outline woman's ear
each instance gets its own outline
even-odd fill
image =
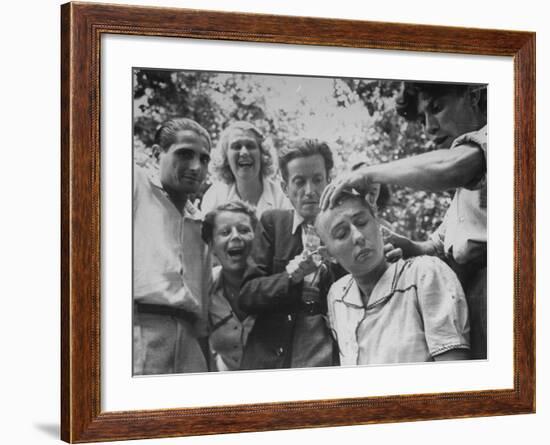
[[[162,150],[161,151],[161,147],[157,144],[154,144],[152,147],[152,153],[154,158],[158,161],[159,159],[160,154]]]

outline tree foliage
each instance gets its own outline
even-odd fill
[[[194,71],[176,71],[135,69],[134,74],[134,161],[147,168],[156,168],[151,151],[157,127],[166,120],[175,117],[187,117],[195,120],[208,130],[215,145],[224,127],[237,120],[245,120],[257,125],[276,152],[289,140],[305,136],[327,140],[335,155],[335,174],[342,172],[357,162],[381,163],[425,152],[433,148],[427,140],[420,125],[406,121],[395,113],[394,101],[400,87],[400,81],[354,79],[346,78],[327,79]],[[438,226],[450,202],[449,193],[435,193],[391,186],[390,201],[380,213],[398,232],[417,240],[423,240]]]

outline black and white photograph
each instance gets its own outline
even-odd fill
[[[410,79],[368,79],[165,69],[136,66],[132,71],[133,143],[133,219],[132,372],[134,376],[323,367],[408,364],[426,362],[487,359],[487,85]]]

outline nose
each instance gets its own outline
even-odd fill
[[[231,229],[230,238],[232,239],[236,238],[240,238],[240,234],[236,227],[234,227]]]
[[[439,124],[437,118],[430,113],[425,113],[425,126],[426,132],[430,135],[436,135],[439,129]]]
[[[357,245],[364,245],[365,241],[365,239],[362,233],[355,225],[351,225],[351,234],[353,243]]]
[[[200,160],[198,156],[194,156],[189,162],[188,167],[189,170],[198,171],[200,170],[201,166]]]
[[[246,145],[243,144],[240,149],[239,152],[240,155],[247,154],[248,154],[248,150],[246,146]]]
[[[314,193],[314,189],[313,185],[311,181],[306,181],[305,188],[304,190],[306,195],[311,195]]]

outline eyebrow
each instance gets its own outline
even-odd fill
[[[185,151],[190,151],[194,152],[197,151],[192,148],[187,146],[179,146],[174,149],[174,152]],[[199,152],[198,151],[199,155],[205,155],[209,157],[210,157],[210,152],[207,148],[203,146]],[[185,142],[180,143],[183,144],[185,144]]]
[[[369,212],[365,209],[361,209],[363,210],[360,210],[351,215],[351,217],[352,219],[358,216],[362,216],[364,214]]]

